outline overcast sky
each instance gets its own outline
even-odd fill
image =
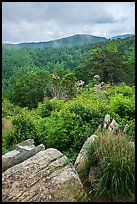
[[[57,39],[70,36],[76,34],[89,34],[97,36],[107,37],[108,38],[117,35],[130,33],[135,34],[135,2],[2,2],[2,41],[10,43],[30,42],[34,42],[47,41]]]

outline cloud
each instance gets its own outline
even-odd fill
[[[2,38],[3,42],[15,42],[13,43],[32,41],[46,41],[50,40],[69,36],[78,33],[87,33],[89,34],[110,37],[113,35],[123,33],[134,33],[135,27],[135,2],[2,2]]]

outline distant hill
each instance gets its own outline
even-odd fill
[[[16,44],[7,43],[3,43],[3,46],[9,47],[9,48],[14,46],[15,47],[25,46],[26,47],[41,48],[45,47],[46,48],[50,47],[54,48],[67,47],[77,46],[89,44],[93,43],[102,42],[103,42],[109,39],[106,38],[104,37],[95,36],[87,34],[75,34],[77,35],[70,36],[68,37],[55,40],[53,40],[45,42],[27,42]],[[123,35],[119,35],[109,38],[112,39],[119,39],[117,38],[124,39],[129,37],[133,37],[136,35],[130,34],[125,34]]]
[[[125,34],[123,35],[118,35],[111,38],[112,39],[119,39],[117,38],[124,39],[130,37],[134,37],[136,35],[130,34]]]
[[[17,45],[22,46],[28,46],[37,48],[48,47],[58,48],[61,47],[69,47],[83,45],[93,43],[100,42],[108,40],[107,38],[103,37],[99,37],[91,35],[85,34],[76,34],[76,35],[68,37],[55,40],[44,42],[37,42],[21,43]]]

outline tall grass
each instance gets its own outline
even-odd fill
[[[134,196],[135,192],[135,149],[134,144],[127,139],[127,138],[120,133],[117,135],[112,135],[112,133],[106,131],[99,133],[99,134],[94,143],[92,143],[90,147],[87,151],[87,155],[89,159],[88,167],[91,166],[96,166],[97,168],[97,179],[99,180],[97,185],[95,189],[95,197],[106,197],[112,200],[117,197],[125,197]]]

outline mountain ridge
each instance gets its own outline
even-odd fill
[[[124,39],[130,37],[134,37],[136,35],[132,34],[122,34],[124,35],[119,35],[111,37],[112,41],[114,39],[121,38],[119,39]]]
[[[103,37],[97,36],[86,34],[75,34],[75,35],[62,38],[54,40],[47,41],[43,42],[25,42],[16,44],[4,43],[8,45],[23,46],[32,47],[41,48],[46,47],[44,48],[51,47],[55,48],[64,47],[69,47],[82,45],[87,44],[93,43],[100,42],[108,40],[107,38]]]
[[[29,43],[20,43],[19,46],[25,46],[42,47],[51,47],[55,48],[62,47],[69,47],[82,45],[87,44],[93,43],[100,42],[107,40],[108,40],[108,39],[104,37],[100,37],[86,34],[78,34],[71,36],[62,38],[60,39],[52,40],[45,42],[36,42],[38,43],[33,42]]]
[[[27,47],[42,48],[46,48],[50,47],[55,48],[66,47],[70,47],[83,45],[106,41],[110,39],[113,40],[119,38],[123,39],[126,38],[130,37],[134,37],[136,35],[131,34],[127,34],[114,36],[110,38],[109,38],[98,36],[87,34],[77,34],[70,36],[61,38],[54,40],[45,41],[35,42],[24,42],[15,44],[9,43],[3,43],[3,45],[7,45]]]

